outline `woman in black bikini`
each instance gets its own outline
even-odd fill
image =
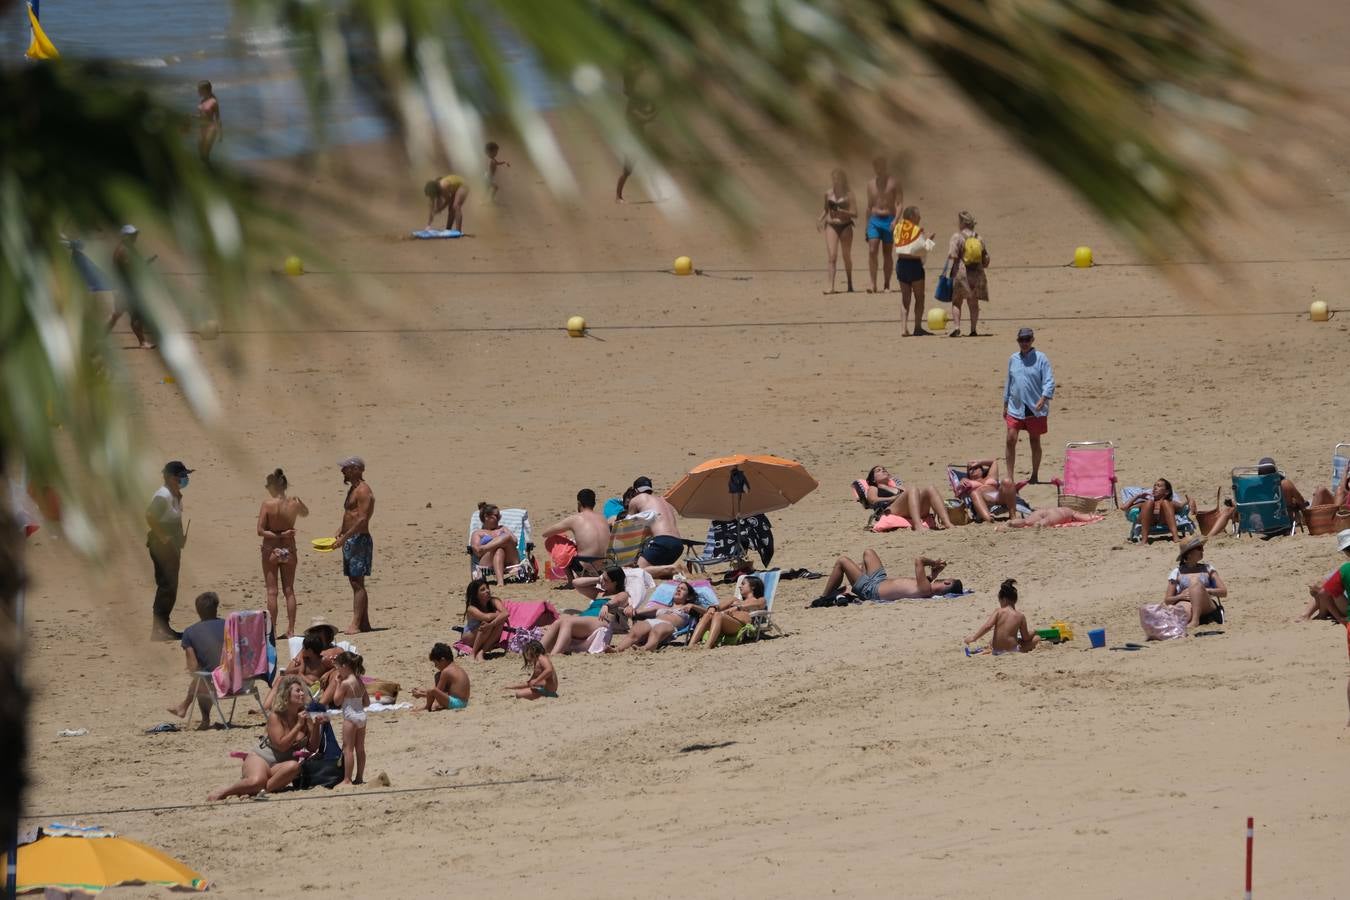
[[[294,581],[298,560],[295,538],[296,518],[309,515],[308,507],[298,498],[287,496],[288,481],[283,471],[278,468],[267,476],[265,484],[270,496],[260,506],[256,531],[262,539],[261,558],[266,588],[267,606],[274,631],[277,620],[278,575],[280,586],[285,595],[288,620],[286,638],[294,636],[297,610]]]
[[[824,195],[824,209],[818,221],[818,230],[824,229],[827,249],[829,284],[828,294],[836,293],[835,286],[838,254],[842,245],[848,292],[853,292],[851,251],[856,214],[853,208],[853,200],[845,171],[836,168],[831,174],[832,186]]]
[[[865,502],[875,510],[885,505],[886,511],[909,520],[911,530],[919,531],[926,516],[933,516],[932,529],[945,530],[953,526],[943,499],[934,487],[903,487],[883,465],[871,467],[865,479],[866,485]]]

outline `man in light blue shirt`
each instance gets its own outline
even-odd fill
[[[1006,446],[1006,461],[1008,477],[1015,479],[1015,462],[1019,431],[1027,430],[1032,454],[1032,466],[1031,483],[1039,483],[1039,468],[1042,457],[1041,437],[1048,429],[1049,401],[1054,397],[1055,383],[1051,364],[1045,354],[1033,348],[1034,332],[1030,327],[1023,327],[1017,332],[1018,351],[1010,356],[1003,402],[1004,421],[1007,427]]]

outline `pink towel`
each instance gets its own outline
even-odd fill
[[[910,528],[910,523],[907,518],[890,513],[886,513],[879,517],[872,529],[875,533],[881,533]],[[921,531],[930,528],[929,522],[925,521],[920,524]]]
[[[1105,519],[1105,515],[1095,515],[1090,522],[1076,521],[1072,521],[1049,526],[1055,528],[1075,527],[1084,525],[1093,524],[1101,521]]]
[[[220,664],[211,674],[217,695],[223,697],[240,693],[247,679],[267,675],[269,668],[267,650],[269,627],[268,615],[265,610],[232,612],[227,616]]]

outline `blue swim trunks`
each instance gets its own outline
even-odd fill
[[[679,539],[668,535],[657,535],[648,539],[643,546],[641,553],[642,558],[652,565],[658,566],[671,565],[679,560],[683,552],[685,544]]]
[[[451,695],[448,697],[449,703],[449,709],[454,710],[464,710],[467,706],[467,701]]]
[[[371,574],[373,558],[373,539],[369,533],[355,534],[343,542],[343,569],[345,577],[354,578],[362,578]]]
[[[877,602],[879,598],[878,587],[888,577],[885,568],[880,568],[869,572],[864,572],[852,586],[854,594],[866,601]]]
[[[533,691],[543,697],[550,698],[557,698],[558,696],[557,692],[552,690],[547,689],[540,686],[532,686]]]
[[[884,244],[893,244],[894,238],[893,228],[894,224],[894,216],[874,216],[869,216],[866,234],[866,240],[880,239]]]

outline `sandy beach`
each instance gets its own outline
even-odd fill
[[[824,239],[812,227],[834,160],[800,158],[793,183],[757,191],[763,229],[747,243],[698,201],[676,222],[636,175],[626,205],[611,202],[616,162],[602,151],[576,154],[584,204],[554,206],[517,149],[504,143],[501,205],[470,197],[463,240],[416,243],[404,235],[425,221],[420,182],[383,144],[350,148],[342,158],[364,174],[351,219],[296,209],[324,254],[295,285],[311,306],[203,344],[226,410],[219,433],[196,424],[150,354],[127,352],[133,378],[148,399],[142,424],[155,459],[181,459],[196,470],[184,499],[191,527],[174,625],[190,625],[195,594],[218,590],[223,613],[264,604],[254,526],[265,474],[280,465],[313,514],[300,524],[299,621],[347,622],[352,598],[337,557],[310,552],[308,542],[337,530],[344,490],[336,460],[360,453],[377,498],[370,634],[355,638],[369,673],[410,688],[431,683],[427,650],[463,621],[467,524],[478,500],[527,508],[537,531],[571,510],[579,487],[613,497],[644,473],[662,490],[707,457],[766,452],[803,462],[821,488],[772,518],[779,566],[827,572],[837,555],[874,548],[896,573],[920,554],[942,557],[976,593],[957,599],[807,610],[824,581],[784,581],[774,609],[785,636],[736,648],[557,658],[560,699],[521,704],[500,690],[522,676],[518,656],[468,664],[475,699],[463,713],[371,715],[368,774],[386,772],[391,784],[205,805],[207,793],[239,776],[229,751],[254,745],[262,718],[241,701],[234,730],[145,735],[187,686],[178,645],[146,642],[154,581],[134,525],[106,565],[81,567],[52,527],[30,539],[31,821],[94,821],[162,848],[204,873],[223,898],[347,892],[349,896],[748,897],[1233,897],[1241,891],[1245,818],[1256,817],[1259,896],[1345,897],[1341,844],[1350,819],[1337,788],[1347,747],[1344,631],[1324,623],[1296,623],[1310,582],[1341,562],[1332,537],[1215,538],[1206,553],[1231,588],[1223,634],[1154,644],[1139,652],[1088,651],[1087,629],[1105,627],[1110,645],[1143,640],[1137,607],[1161,598],[1177,547],[1130,545],[1122,513],[1080,528],[1004,533],[973,524],[947,532],[872,534],[848,484],[879,462],[909,483],[945,485],[946,463],[1002,454],[1001,394],[1017,327],[1033,326],[1058,380],[1041,476],[1060,474],[1066,441],[1114,440],[1121,485],[1149,485],[1161,475],[1208,508],[1234,468],[1272,455],[1306,493],[1331,481],[1331,447],[1350,435],[1336,414],[1348,318],[1308,321],[1310,300],[1344,308],[1347,161],[1260,224],[1223,224],[1230,265],[1148,266],[1056,181],[934,84],[934,121],[915,134],[903,191],[944,247],[959,209],[972,210],[993,256],[980,339],[900,338],[900,295],[868,295],[863,235],[853,242],[856,293],[824,296]],[[964,657],[960,641],[989,614],[1003,578],[1016,577],[1033,627],[1068,620],[1078,638],[1022,657]],[[1333,88],[1350,82],[1341,36],[1292,13],[1266,45]],[[543,582],[499,588],[499,596],[575,606],[579,598]],[[1255,38],[1262,7],[1243,1],[1229,23]],[[1092,246],[1096,268],[1068,268],[1076,245]],[[1034,507],[1054,506],[1053,485],[1023,491]],[[865,192],[866,158],[846,164],[855,192]],[[705,274],[679,279],[668,269],[683,254]],[[591,336],[569,339],[562,324],[584,314]],[[333,174],[319,169],[305,188],[331,192]],[[210,290],[201,276],[177,273],[183,291]],[[1326,0],[1305,0],[1301,12],[1336,15]],[[702,538],[708,523],[685,519],[685,536]],[[165,896],[161,889],[127,888],[117,896]],[[1254,232],[1281,235],[1249,252]]]

